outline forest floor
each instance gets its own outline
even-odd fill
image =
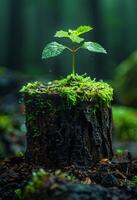
[[[109,199],[118,200],[130,200],[128,199],[137,200],[137,160],[133,160],[129,158],[124,158],[120,157],[118,158],[114,158],[110,161],[107,159],[103,159],[97,164],[93,166],[87,170],[81,169],[77,169],[73,166],[64,168],[60,171],[66,172],[76,177],[76,181],[67,181],[60,177],[58,177],[50,171],[51,173],[48,178],[44,179],[45,183],[39,191],[31,198],[25,198],[26,200],[30,199],[37,200],[51,200],[49,199],[56,200],[90,200],[92,199],[97,200],[111,200]],[[23,189],[27,183],[27,182],[31,180],[32,172],[40,168],[40,166],[34,166],[26,163],[23,157],[13,157],[0,163],[0,200],[14,200],[18,199],[14,191],[20,188]]]

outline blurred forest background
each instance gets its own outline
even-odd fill
[[[94,27],[94,30],[86,35],[86,40],[88,40],[100,43],[107,50],[108,54],[106,55],[88,53],[84,50],[79,52],[76,58],[76,71],[80,74],[87,73],[93,78],[102,79],[109,82],[115,88],[114,97],[114,103],[115,105],[113,109],[115,126],[114,141],[115,137],[120,141],[130,141],[131,147],[133,141],[137,140],[137,113],[136,109],[137,105],[137,42],[137,0],[126,0],[122,1],[116,0],[41,0],[0,0],[0,114],[0,159],[8,155],[17,154],[25,151],[25,136],[26,130],[24,122],[24,116],[22,115],[24,108],[22,103],[19,104],[20,97],[18,92],[22,85],[33,80],[42,80],[47,81],[55,78],[59,78],[65,76],[71,72],[71,55],[67,53],[55,58],[45,61],[41,60],[41,54],[43,49],[47,43],[56,40],[53,37],[56,31],[61,29],[66,30],[69,28],[75,28],[80,25],[89,25]],[[130,150],[134,152],[135,148]],[[128,145],[124,143],[124,147]],[[116,142],[116,147],[118,146]]]

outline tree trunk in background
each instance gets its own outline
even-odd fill
[[[7,59],[8,63],[8,67],[15,69],[19,69],[21,67],[22,63],[21,56],[22,58],[22,41],[23,43],[22,33],[23,29],[22,31],[22,10],[23,4],[22,0],[10,0],[10,9],[9,19],[10,17],[9,24],[9,31],[8,48],[8,57]]]
[[[94,28],[95,26],[93,33],[94,31],[94,36],[95,36],[94,38],[95,42],[101,43],[103,47],[104,45],[102,43],[104,41],[105,37],[104,31],[105,27],[102,27],[102,17],[103,17],[101,13],[101,5],[100,7],[101,2],[100,0],[96,0],[94,1],[89,1],[89,7],[91,14],[92,12],[93,24]],[[105,63],[105,59],[104,55],[99,54],[95,54],[94,57],[95,67],[94,72],[95,70],[95,77],[98,78],[102,78],[102,73],[103,75],[104,78],[106,74],[106,73],[104,69],[103,70],[102,62],[103,64]]]
[[[95,66],[93,71],[93,67],[87,68],[86,70],[89,74],[95,71],[95,76],[98,78],[112,78],[116,66],[130,53],[136,49],[137,40],[136,33],[137,22],[136,17],[136,10],[137,0],[130,1],[128,0],[123,1],[105,0],[88,0],[83,2],[82,0],[70,1],[56,1],[44,0],[40,1],[14,0],[0,0],[0,26],[1,34],[0,43],[1,47],[0,54],[0,66],[7,66],[18,70],[20,66],[26,66],[26,72],[29,72],[28,67],[31,66],[41,66],[42,64],[40,57],[42,49],[46,43],[46,41],[50,42],[55,31],[56,30],[71,27],[75,27],[81,24],[92,24],[95,28],[93,32],[95,35],[95,40],[103,45],[108,51],[108,56],[99,54],[93,54],[95,59]],[[50,63],[52,72],[56,76],[62,72],[66,73],[62,60],[64,60],[65,65],[69,66],[70,59],[68,55],[57,58],[59,67],[54,66],[54,61]],[[86,58],[82,60],[83,56],[77,58],[77,68],[79,73],[83,72],[83,66]],[[46,64],[43,61],[43,67],[39,68],[42,73]],[[48,75],[50,66],[44,69],[47,70],[46,73]],[[91,64],[90,59],[87,62],[87,66]],[[23,25],[22,22],[22,16],[23,18]],[[107,29],[107,35],[105,32]],[[67,58],[69,62],[66,62]],[[60,68],[60,64],[63,69]]]
[[[59,1],[53,1],[53,4],[51,8],[52,13],[51,20],[54,24],[52,26],[53,29],[52,36],[55,34],[56,30],[60,30],[61,28],[61,22],[60,24],[61,18],[61,17],[60,3],[62,2]],[[56,58],[57,60],[57,62],[54,62],[54,67],[55,65],[54,70],[54,75],[55,77],[59,77],[61,73],[62,69],[61,71],[61,67],[63,68],[65,66],[61,66],[62,63],[61,60],[63,58]]]

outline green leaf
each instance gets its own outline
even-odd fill
[[[62,31],[57,31],[55,35],[55,37],[59,37],[60,38],[64,37],[65,38],[69,38],[72,42],[79,43],[83,41],[84,39],[78,36],[79,35],[75,32],[77,31],[74,31],[70,29],[69,28],[68,32],[64,31],[60,30]]]
[[[52,42],[48,44],[47,44],[42,53],[42,59],[47,59],[48,58],[57,56],[61,54],[66,48],[67,47],[63,45],[56,42]]]
[[[80,37],[75,35],[75,34],[69,36],[69,38],[73,41],[71,42],[79,43],[83,41],[84,39]]]
[[[76,30],[72,30],[70,29],[67,31],[65,31],[61,30],[56,32],[55,37],[59,37],[60,38],[64,37],[65,38],[69,38],[72,42],[79,43],[83,41],[85,39],[78,36],[89,31],[93,29],[92,27],[88,26],[79,26]]]
[[[84,44],[80,47],[86,49],[90,51],[99,53],[103,53],[107,54],[106,50],[99,44],[94,42],[84,42]]]
[[[79,35],[80,35],[84,33],[88,32],[93,29],[93,27],[87,26],[79,26],[76,30],[76,34]]]
[[[68,32],[60,30],[59,32],[58,30],[54,36],[55,37],[59,37],[60,38],[65,37],[69,37],[69,36]]]

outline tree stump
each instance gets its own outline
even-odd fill
[[[70,105],[66,97],[54,92],[53,94],[41,93],[37,93],[33,95],[26,92],[24,96],[26,111],[27,140],[26,160],[29,162],[49,168],[56,169],[66,167],[71,165],[75,165],[77,167],[86,168],[97,162],[103,158],[111,158],[113,154],[111,137],[112,133],[112,119],[111,106],[103,105],[103,101],[100,101],[100,105],[95,108],[97,101],[85,101],[79,102],[75,105]]]

